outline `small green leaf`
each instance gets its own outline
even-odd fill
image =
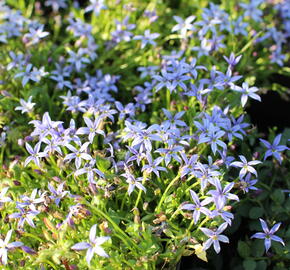
[[[248,217],[249,215],[249,209],[251,208],[251,204],[249,203],[242,202],[241,204],[237,206],[237,212],[240,216],[244,217]]]
[[[102,170],[100,171],[105,172],[110,168],[111,164],[109,160],[105,158],[98,156],[96,156],[96,164],[99,170]]]
[[[265,261],[260,261],[258,262],[257,263],[256,270],[266,270],[267,268],[267,262]]]
[[[243,258],[246,258],[250,256],[250,248],[247,243],[243,241],[239,241],[238,244],[238,251],[239,255]]]
[[[290,235],[290,227],[289,227],[285,234],[285,237],[288,237],[289,239]]]
[[[290,199],[289,197],[286,201],[286,204],[285,202],[284,206],[288,212],[289,210],[290,212]]]
[[[277,189],[270,195],[270,196],[273,201],[278,204],[283,204],[283,203],[285,199],[285,194],[281,191],[283,190]]]
[[[255,261],[253,260],[248,259],[248,260],[243,261],[243,266],[245,270],[254,270],[256,269],[256,265],[257,265]]]
[[[20,167],[16,165],[16,166],[13,167],[13,169],[15,176],[16,179],[20,179],[21,173],[21,168]]]
[[[256,219],[262,217],[264,212],[265,211],[261,208],[257,207],[253,207],[250,211],[249,213],[249,217],[252,219]]]
[[[256,257],[261,257],[264,253],[265,250],[264,245],[264,241],[259,239],[255,240],[254,240],[252,245],[251,246],[251,254]]]

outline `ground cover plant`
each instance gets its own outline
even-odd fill
[[[99,0],[81,1],[49,0],[43,1],[7,0],[0,3],[0,147],[0,210],[0,263],[4,269],[182,269],[182,257],[191,256],[192,261],[186,269],[285,269],[290,267],[289,191],[289,128],[278,132],[273,128],[264,135],[252,125],[246,109],[252,101],[262,102],[261,94],[271,90],[287,96],[289,88],[269,79],[274,74],[289,76],[290,1],[197,1],[131,1]]]

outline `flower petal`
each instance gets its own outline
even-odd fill
[[[89,235],[90,242],[91,241],[93,244],[96,240],[96,232],[97,224],[95,224],[91,227]]]
[[[71,249],[78,250],[82,250],[90,248],[91,246],[89,243],[85,242],[82,242],[78,243],[71,247]]]

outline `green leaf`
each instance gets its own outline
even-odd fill
[[[233,221],[232,226],[230,226],[227,230],[227,231],[229,234],[233,234],[235,232],[240,228],[241,222],[241,218],[238,214]]]
[[[22,172],[20,167],[17,165],[13,167],[13,169],[15,176],[16,179],[20,179],[21,173]]]
[[[269,199],[269,192],[265,190],[260,194],[258,195],[257,199],[260,201],[262,201],[266,199]]]
[[[249,209],[251,208],[251,204],[249,203],[242,202],[241,204],[237,206],[237,212],[240,216],[244,217],[248,217],[249,215]]]
[[[100,171],[105,172],[110,168],[111,164],[109,160],[105,158],[98,156],[96,156],[96,164],[99,170],[102,170]]]
[[[239,255],[243,258],[246,258],[250,256],[250,248],[247,243],[243,241],[239,241],[238,244],[238,251]]]
[[[273,201],[278,204],[283,204],[283,203],[285,199],[285,194],[281,191],[283,190],[277,189],[270,195],[270,196]]]
[[[254,240],[252,245],[251,246],[251,254],[256,257],[261,257],[264,253],[264,241],[262,240],[256,239],[258,240]]]
[[[271,211],[277,215],[284,212],[285,210],[280,204],[278,205],[272,205],[271,207]]]
[[[259,218],[263,216],[264,210],[262,208],[258,207],[253,207],[249,212],[249,216],[251,219],[255,219]]]
[[[289,210],[290,212],[290,199],[289,197],[286,201],[286,204],[285,202],[284,206],[288,212]]]
[[[249,220],[248,226],[250,230],[251,231],[256,232],[261,230],[261,224],[259,220],[257,219],[253,220]]]
[[[256,265],[257,265],[255,261],[253,260],[248,259],[248,260],[243,261],[243,266],[245,270],[254,270],[256,269]]]
[[[285,234],[285,238],[286,237],[290,238],[290,227],[289,227]]]
[[[261,261],[257,262],[256,270],[266,270],[267,268],[267,262],[263,260],[264,261]]]

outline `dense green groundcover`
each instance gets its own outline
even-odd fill
[[[262,95],[274,91],[287,98],[290,89],[279,80],[272,80],[278,76],[290,77],[290,0],[224,0],[218,1],[196,0],[191,1],[163,0],[99,0],[81,1],[59,0],[8,0],[0,2],[0,241],[0,269],[141,269],[220,269],[243,270],[290,269],[290,147],[290,127],[279,130],[274,126],[263,132],[253,125],[246,110],[254,101],[263,102]]]

